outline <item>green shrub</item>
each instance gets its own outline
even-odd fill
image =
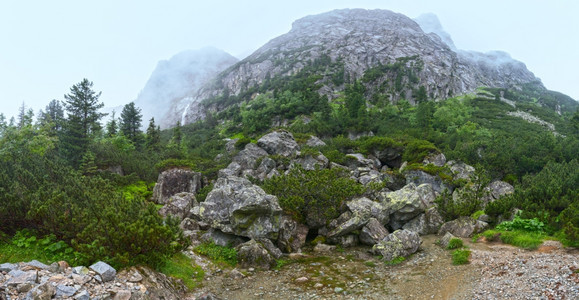
[[[459,265],[468,264],[469,262],[469,258],[471,251],[466,249],[458,249],[452,252],[452,261],[453,265]]]
[[[459,199],[455,201],[450,193],[446,190],[435,199],[435,203],[438,205],[439,211],[445,220],[446,221],[450,221],[458,218],[462,216],[471,216],[482,208],[482,202],[478,199],[469,197],[465,199]]]
[[[79,259],[83,257],[65,242],[61,240],[57,240],[56,236],[52,234],[47,235],[43,237],[37,237],[36,233],[25,229],[17,232],[12,238],[4,241],[0,241],[0,262],[8,262],[15,263],[25,261],[38,260],[47,264],[63,260],[68,262],[74,265],[87,263]]]
[[[314,215],[323,220],[327,221],[339,216],[341,206],[346,201],[357,195],[363,194],[364,190],[363,186],[347,176],[343,170],[337,169],[306,170],[298,166],[290,170],[289,174],[275,177],[264,181],[262,187],[266,192],[277,196],[281,207],[288,213],[292,215],[297,219],[301,221],[306,220],[306,215]]]
[[[245,136],[241,136],[235,143],[235,147],[237,150],[241,150],[245,148],[246,145],[252,142],[251,139]]]
[[[458,238],[451,238],[447,247],[447,249],[451,250],[452,249],[456,249],[464,247],[464,245],[462,239]]]
[[[163,265],[159,269],[160,272],[166,275],[182,280],[185,285],[189,290],[193,290],[200,285],[204,277],[204,272],[202,268],[196,265],[192,259],[182,253],[177,253],[170,258],[171,259],[166,259]]]
[[[526,249],[533,250],[537,249],[539,245],[541,245],[545,236],[541,233],[524,231],[501,231],[500,238],[502,242]]]
[[[477,220],[480,216],[485,215],[485,214],[484,210],[480,210],[475,212],[470,216],[474,219]]]
[[[179,159],[171,158],[162,161],[157,164],[156,167],[159,172],[162,172],[169,169],[174,168],[181,168],[188,169],[192,170],[195,169],[196,165],[194,162],[186,159]]]
[[[432,153],[440,152],[436,146],[430,142],[425,140],[414,139],[407,144],[403,153],[402,159],[411,163],[421,163],[425,157]]]
[[[200,254],[208,257],[214,261],[219,263],[223,263],[232,266],[236,266],[238,262],[237,259],[237,252],[234,248],[221,246],[217,245],[212,242],[208,243],[203,243],[198,246],[194,248],[194,251]]]
[[[524,219],[520,218],[520,215],[516,215],[512,221],[507,221],[503,222],[496,227],[496,230],[503,231],[524,231],[529,232],[544,233],[545,229],[544,223],[540,221],[536,218],[530,219]]]

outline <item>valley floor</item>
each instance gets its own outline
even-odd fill
[[[208,272],[202,286],[192,297],[199,296],[210,292],[223,299],[532,299],[579,299],[579,253],[576,249],[570,250],[561,248],[558,242],[548,241],[536,251],[529,251],[498,243],[472,243],[464,238],[465,243],[472,251],[469,265],[452,266],[451,251],[443,249],[435,243],[439,236],[424,236],[421,250],[403,262],[397,265],[387,265],[366,252],[367,248],[354,248],[339,252],[318,254],[292,261],[278,270],[264,271],[256,271],[240,270],[242,273],[214,269]]]

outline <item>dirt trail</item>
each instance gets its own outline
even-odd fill
[[[443,249],[435,244],[438,236],[430,235],[422,237],[423,241],[420,251],[398,265],[387,265],[367,253],[368,248],[353,248],[340,252],[318,254],[292,262],[278,270],[249,272],[248,270],[239,270],[247,276],[240,278],[232,278],[230,270],[217,271],[207,277],[202,288],[195,292],[196,297],[210,291],[222,299],[471,299],[471,287],[480,277],[480,266],[471,265],[453,266],[451,260],[451,251]],[[467,239],[463,240],[471,249],[490,250],[486,244],[478,243],[473,244]],[[295,279],[308,278],[303,283]]]

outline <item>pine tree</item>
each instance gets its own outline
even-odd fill
[[[27,108],[24,102],[23,102],[19,109],[18,120],[18,128],[21,129],[27,126],[31,126],[33,122],[34,114],[33,110],[31,109],[27,109]]]
[[[181,123],[179,120],[176,125],[173,129],[173,135],[171,139],[171,142],[177,145],[181,145],[182,137],[181,127]]]
[[[67,111],[67,119],[65,123],[66,132],[63,136],[63,149],[65,157],[74,165],[77,166],[89,146],[91,135],[99,131],[100,127],[99,120],[107,114],[97,112],[105,105],[98,100],[102,92],[97,93],[92,90],[93,83],[84,78],[81,82],[72,86],[69,94],[65,95],[65,100],[64,104]]]
[[[121,113],[120,128],[123,135],[127,137],[136,146],[140,145],[141,141],[141,124],[142,118],[141,109],[135,106],[134,102],[130,102],[129,104],[125,105]]]
[[[155,125],[155,121],[154,118],[151,118],[147,129],[146,136],[146,148],[151,151],[158,151],[160,148],[161,137],[160,134],[160,129],[159,127]]]
[[[108,137],[112,137],[118,134],[118,127],[115,114],[117,113],[113,110],[112,115],[110,120],[107,124],[106,126],[107,134]]]
[[[60,132],[63,128],[64,118],[64,111],[63,106],[59,100],[53,99],[46,107],[44,112],[41,111],[38,116],[38,123],[41,127],[45,127],[49,128],[51,134],[55,134]]]

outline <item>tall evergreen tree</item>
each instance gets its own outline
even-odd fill
[[[34,116],[34,113],[32,109],[27,109],[27,108],[24,102],[23,102],[19,109],[18,120],[18,128],[22,129],[24,127],[32,125]]]
[[[115,114],[117,113],[113,110],[110,121],[108,122],[106,126],[107,134],[108,137],[112,137],[118,134],[118,127],[116,118]]]
[[[155,125],[155,121],[154,118],[151,118],[147,129],[146,136],[146,148],[149,150],[154,151],[158,151],[160,147],[161,138],[160,133],[160,127]]]
[[[53,99],[45,108],[44,112],[40,111],[38,118],[38,122],[41,127],[48,127],[53,135],[60,132],[63,128],[64,118],[64,109],[62,104],[59,100]]]
[[[120,128],[124,136],[125,136],[137,146],[141,143],[141,126],[142,118],[141,109],[135,106],[134,102],[130,102],[130,103],[124,106],[121,113]]]
[[[92,134],[99,130],[100,126],[99,120],[107,114],[98,112],[105,105],[98,100],[102,92],[97,93],[92,90],[93,83],[84,78],[81,82],[72,86],[69,94],[64,95],[65,100],[64,103],[67,113],[67,119],[65,123],[66,132],[63,136],[63,148],[65,157],[74,165],[78,165],[81,159],[88,148]]]

